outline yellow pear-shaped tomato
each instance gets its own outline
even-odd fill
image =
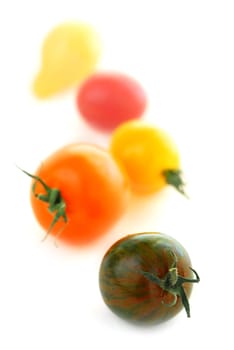
[[[75,85],[94,71],[98,62],[100,56],[101,48],[99,36],[96,32],[89,24],[71,22],[61,24],[50,31],[44,41],[42,49],[41,67],[34,81],[33,89],[36,96],[40,98],[46,98],[63,91]]]
[[[140,121],[131,121],[122,124],[122,125],[115,129],[111,139],[110,150],[117,161],[124,167],[128,174],[133,191],[139,194],[150,194],[158,191],[168,184],[172,185],[179,191],[184,194],[183,186],[184,186],[181,176],[180,165],[180,158],[178,150],[175,144],[169,135],[164,131],[158,128]]]

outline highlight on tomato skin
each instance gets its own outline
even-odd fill
[[[116,128],[119,125],[127,120],[138,119],[142,117],[147,107],[147,98],[145,90],[135,78],[120,72],[96,72],[88,77],[78,88],[76,99],[76,104],[78,112],[85,121],[95,128],[105,132],[110,132]]]
[[[193,283],[198,283],[200,279],[197,273],[191,266],[191,260],[185,248],[176,240],[172,237],[158,232],[145,232],[128,235],[117,241],[108,249],[101,262],[99,272],[99,288],[104,302],[113,313],[126,321],[138,324],[159,324],[168,320],[176,316],[181,310],[185,311],[187,317],[191,317],[189,300],[192,290]]]
[[[46,236],[53,235],[56,239],[72,246],[77,246],[88,245],[107,233],[110,228],[115,224],[126,211],[128,207],[130,196],[130,192],[128,180],[124,172],[107,151],[95,145],[79,143],[80,144],[71,144],[61,148],[46,158],[33,175],[25,171],[24,172],[32,178],[32,184],[30,190],[30,197],[32,209],[36,219],[45,231]]]

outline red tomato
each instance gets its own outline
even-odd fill
[[[125,211],[127,206],[130,193],[128,183],[123,172],[107,151],[93,145],[83,144],[71,144],[58,150],[45,159],[37,170],[34,175],[24,172],[28,175],[33,178],[31,197],[31,203],[33,211],[37,220],[47,233],[55,236],[65,242],[71,245],[78,245],[90,243],[99,237],[112,227]]]
[[[141,85],[134,79],[126,75],[118,73],[96,73],[88,78],[81,86],[78,91],[76,101],[78,110],[85,120],[94,127],[106,131],[111,131],[124,121],[140,118],[143,114],[146,108],[147,102],[146,94]]]

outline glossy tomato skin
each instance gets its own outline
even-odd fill
[[[66,206],[67,223],[65,223],[62,216],[54,226],[50,233],[55,236],[61,231],[58,238],[71,245],[80,245],[87,244],[98,238],[109,230],[124,213],[127,207],[130,194],[127,180],[124,173],[108,152],[94,145],[86,144],[72,144],[59,149],[42,162],[41,166],[37,170],[35,175],[41,178],[49,187],[59,189]],[[33,211],[40,225],[47,231],[50,226],[53,217],[48,208],[48,204],[40,200],[31,192],[31,203]],[[45,194],[45,190],[41,184],[37,182],[35,190],[36,193]]]
[[[170,319],[180,312],[183,307],[179,296],[174,306],[167,306],[171,301],[171,295],[163,290],[156,284],[148,280],[142,275],[142,271],[147,271],[157,275],[160,278],[164,278],[171,265],[171,255],[167,252],[172,249],[178,259],[177,267],[179,276],[192,277],[192,273],[190,269],[191,262],[188,254],[182,245],[173,238],[164,234],[151,232],[130,235],[123,238],[116,242],[107,252],[103,258],[100,268],[99,277],[100,290],[104,301],[111,311],[120,317],[128,321],[140,324],[157,324],[166,321]],[[192,288],[192,284],[185,283],[184,288],[187,295],[189,298]]]
[[[105,131],[110,131],[112,130],[125,121],[133,119],[137,119],[141,117],[146,109],[147,101],[146,93],[138,81],[126,75],[118,73],[96,73],[88,78],[81,86],[78,91],[77,98],[77,106],[80,113],[89,124],[98,129]]]

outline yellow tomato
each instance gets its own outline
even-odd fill
[[[110,146],[110,151],[115,158],[126,170],[130,180],[133,191],[139,194],[148,194],[156,192],[160,190],[168,184],[172,185],[179,191],[184,194],[184,184],[181,177],[180,164],[180,157],[177,147],[169,135],[163,130],[139,121],[129,121],[116,128],[112,135]]]
[[[99,37],[93,28],[87,24],[71,22],[59,25],[50,31],[44,41],[42,49],[41,68],[35,79],[33,88],[36,96],[40,98],[45,98],[60,92],[78,83],[94,71],[100,57],[101,47]]]

